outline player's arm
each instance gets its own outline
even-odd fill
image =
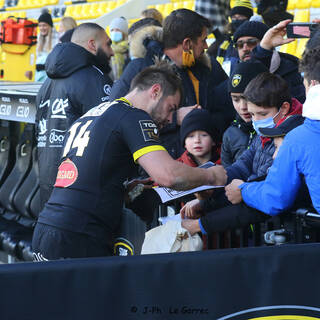
[[[154,181],[159,185],[172,188],[178,190],[186,190],[203,185],[225,185],[227,177],[225,171],[222,166],[216,166],[206,169],[196,168],[190,167],[173,159],[166,150],[157,150],[145,154],[137,159],[138,163],[142,166]]]

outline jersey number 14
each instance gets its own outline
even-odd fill
[[[78,127],[82,124],[81,122],[75,123],[69,130],[70,134],[65,146],[64,150],[63,157],[65,157],[71,149],[77,148],[76,156],[82,156],[85,148],[86,148],[89,142],[90,136],[89,138],[90,132],[91,131],[87,130],[88,126],[92,123],[92,120],[89,120],[81,126],[77,134],[77,131]]]

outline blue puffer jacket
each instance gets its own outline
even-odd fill
[[[245,151],[237,161],[232,165],[226,168],[227,173],[228,177],[228,183],[235,179],[240,179],[244,181],[251,181],[256,179],[267,174],[268,168],[272,165],[273,161],[272,156],[274,152],[275,148],[272,139],[256,136],[253,140],[251,145],[249,149]],[[297,99],[293,98],[290,111],[287,116],[298,114],[302,114],[302,105]],[[283,122],[283,119],[279,121]]]
[[[240,187],[243,199],[246,204],[263,212],[272,215],[276,215],[292,206],[296,198],[298,192],[304,179],[310,194],[314,208],[320,213],[320,195],[319,191],[320,173],[319,169],[320,157],[320,146],[319,142],[320,136],[320,113],[319,109],[320,93],[320,84],[310,88],[308,94],[306,102],[303,107],[303,116],[307,116],[304,124],[289,132],[286,136],[280,148],[277,156],[271,168],[265,181],[261,182],[244,183]]]

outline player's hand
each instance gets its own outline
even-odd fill
[[[286,26],[291,22],[290,18],[289,20],[286,20],[282,21],[267,31],[264,36],[260,43],[261,47],[267,50],[272,50],[276,47],[285,44],[289,43],[295,40],[296,39],[284,38],[286,35]]]
[[[211,174],[212,182],[210,178],[211,183],[209,183],[210,185],[223,186],[225,185],[227,181],[227,177],[226,170],[220,165],[215,165],[215,166],[205,169],[206,170]]]
[[[182,107],[177,110],[177,124],[180,126],[185,116],[190,112],[195,109],[201,109],[201,106],[197,104],[190,106]]]
[[[186,220],[182,220],[181,225],[184,229],[188,230],[191,235],[195,235],[194,234],[201,231],[199,224],[199,222],[198,220],[184,219]]]
[[[240,185],[244,183],[245,182],[239,179],[234,179],[230,184],[225,187],[226,195],[229,201],[233,204],[237,204],[243,201],[242,200],[241,190],[239,187]]]
[[[126,183],[125,186],[126,190],[125,195],[125,202],[128,203],[132,202],[135,198],[139,196],[145,189],[152,189],[154,181],[150,178],[145,178],[147,179],[134,179]]]
[[[197,198],[186,203],[180,211],[181,218],[184,219],[186,218],[193,219],[199,218],[201,216],[202,210],[200,204],[200,202]]]

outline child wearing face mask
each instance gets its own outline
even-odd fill
[[[129,58],[128,30],[128,25],[127,21],[124,17],[120,17],[112,20],[109,27],[110,29],[110,37],[112,41],[112,47],[114,55],[111,59],[112,74],[113,80],[118,80],[120,77]]]

